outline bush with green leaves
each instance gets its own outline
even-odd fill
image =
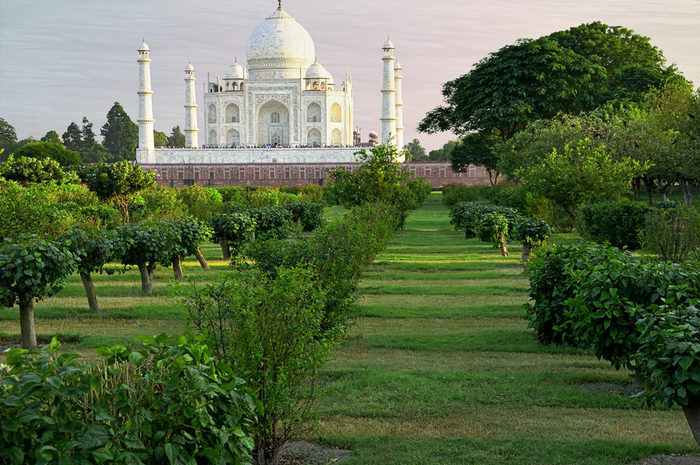
[[[157,185],[140,191],[139,196],[144,206],[137,214],[133,214],[133,221],[142,221],[146,220],[155,221],[163,221],[183,217],[186,213],[186,209],[179,196],[177,190]]]
[[[223,463],[241,465],[250,463],[253,442],[251,432],[255,414],[255,402],[248,392],[243,380],[237,377],[231,368],[213,357],[207,347],[201,344],[160,336],[154,339],[142,337],[143,347],[133,351],[121,346],[97,349],[107,359],[95,365],[79,364],[80,355],[68,353],[59,354],[60,343],[55,339],[39,352],[32,353],[14,348],[7,355],[7,367],[0,366],[0,415],[4,426],[0,429],[0,462],[7,465],[40,464],[154,464]]]
[[[254,457],[258,465],[276,464],[282,446],[298,434],[310,417],[318,388],[317,384],[319,371],[337,340],[336,336],[323,331],[321,327],[325,294],[317,284],[317,275],[308,268],[278,268],[273,275],[258,269],[249,268],[228,273],[222,282],[195,290],[185,301],[190,317],[190,331],[204,337],[218,358],[236,367],[260,402],[254,426],[255,446]]]
[[[180,280],[184,278],[182,267],[182,262],[186,256],[195,255],[203,268],[209,267],[200,250],[200,245],[205,242],[210,240],[212,236],[212,231],[210,227],[196,219],[192,218],[179,218],[162,223],[162,227],[171,229],[173,234],[176,239],[172,251],[173,255],[171,259],[175,279]]]
[[[637,350],[632,356],[638,370],[644,375],[646,400],[651,404],[657,401],[662,401],[670,407],[674,402],[683,408],[696,442],[700,445],[700,310],[695,299],[694,305],[653,306],[646,311],[638,321],[638,331],[641,335]]]
[[[276,238],[283,239],[288,237],[292,230],[291,225],[293,217],[291,212],[283,207],[273,207],[254,208],[245,211],[255,222],[255,237],[261,239]]]
[[[497,206],[490,202],[482,201],[475,202],[459,203],[450,210],[451,224],[454,224],[456,229],[464,231],[466,238],[472,238],[477,236],[477,227],[480,220],[485,214],[492,213],[498,213],[506,217],[508,221],[508,231],[511,232],[515,230],[515,226],[521,217],[517,210],[507,207]]]
[[[503,257],[509,256],[508,252],[506,239],[508,235],[508,220],[504,215],[494,212],[483,214],[477,225],[477,234],[479,239],[484,242],[488,242],[494,244],[494,247],[499,248]]]
[[[625,247],[631,250],[640,248],[639,236],[644,227],[647,214],[652,211],[652,207],[637,202],[621,201],[619,202],[604,202],[583,206],[580,211],[579,220],[579,230],[584,237],[599,243],[606,243],[619,248]]]
[[[126,161],[108,165],[103,163],[91,165],[83,165],[76,171],[81,180],[91,191],[95,192],[101,201],[108,201],[121,211],[123,217],[123,222],[128,223],[130,219],[130,211],[138,199],[137,195],[141,191],[155,186],[155,171],[144,172],[139,165]]]
[[[316,231],[314,235],[286,240],[254,241],[248,249],[248,256],[255,262],[256,266],[268,273],[274,273],[277,268],[305,266],[316,270],[318,274],[318,284],[326,293],[322,326],[326,331],[345,330],[354,314],[352,304],[362,272],[386,246],[396,229],[399,219],[399,214],[393,206],[382,204],[367,204],[351,209],[342,220],[332,222]]]
[[[35,235],[22,235],[17,240],[5,239],[0,245],[0,304],[9,308],[19,305],[22,347],[26,349],[36,349],[37,344],[34,321],[34,303],[54,295],[64,287],[66,279],[76,269],[75,255],[67,248],[71,243],[41,239]]]
[[[284,208],[288,210],[292,215],[292,221],[298,224],[304,232],[309,232],[314,230],[321,226],[323,221],[323,204],[308,202],[299,202],[285,205]]]
[[[480,185],[468,186],[461,184],[447,184],[442,187],[443,197],[443,203],[450,208],[451,208],[460,203],[491,200],[492,194],[491,196],[492,186],[486,185]]]
[[[680,206],[675,207],[668,206],[647,214],[642,240],[645,249],[660,256],[663,261],[680,263],[690,259],[700,260],[700,212],[691,208]]]
[[[58,184],[72,183],[76,184],[80,181],[74,174],[63,170],[58,162],[50,158],[40,159],[29,157],[10,155],[7,160],[0,165],[0,178],[10,181],[15,181],[21,183],[39,183],[48,181],[52,181]]]
[[[172,257],[176,255],[179,239],[175,230],[162,225],[154,226],[148,226],[129,224],[116,229],[120,242],[119,249],[121,253],[120,261],[124,265],[133,265],[138,267],[141,278],[142,295],[147,296],[152,295],[153,277],[158,263],[169,266],[172,262]]]
[[[411,174],[405,164],[400,164],[396,162],[400,154],[394,145],[383,145],[370,149],[369,153],[364,149],[355,154],[360,164],[354,171],[343,167],[337,169],[331,173],[331,183],[328,188],[335,200],[348,208],[369,203],[386,203],[394,206],[399,211],[399,229],[403,228],[408,212],[419,207],[426,199],[425,179],[419,178],[411,180]]]
[[[246,244],[255,238],[256,222],[248,213],[238,212],[239,213],[220,214],[213,217],[210,223],[213,231],[212,240],[219,243],[222,249],[223,258],[227,260],[231,259],[231,253],[238,255]]]
[[[48,159],[56,161],[62,167],[67,167],[80,165],[82,161],[79,153],[67,148],[60,143],[40,141],[38,142],[31,142],[14,151],[12,155],[15,157],[23,157],[34,158],[40,160],[44,160]]]
[[[201,221],[209,221],[214,215],[218,213],[222,205],[223,201],[221,193],[215,188],[211,188],[203,187],[194,183],[193,185],[177,190],[178,198],[185,208],[187,215],[198,219]]]
[[[512,237],[521,242],[523,247],[522,258],[523,267],[526,267],[531,251],[544,245],[552,233],[551,227],[544,221],[531,219],[522,217],[516,224]]]
[[[83,283],[91,312],[96,313],[100,311],[92,277],[92,273],[104,273],[112,274],[117,270],[110,268],[105,268],[106,264],[120,258],[122,254],[120,241],[114,230],[94,230],[74,229],[62,238],[69,244],[68,248],[75,256],[78,272]]]

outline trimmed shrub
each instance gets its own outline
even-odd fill
[[[508,221],[506,217],[499,213],[491,212],[493,213],[487,213],[482,216],[477,225],[477,234],[480,240],[484,242],[491,242],[496,248],[500,248],[501,253],[504,257],[508,256],[508,251],[506,242],[506,238],[508,234]]]
[[[679,263],[683,262],[691,258],[700,259],[700,212],[690,208],[682,206],[673,207],[668,206],[647,214],[642,240],[645,249],[653,253],[659,254],[663,261]]]
[[[462,184],[447,184],[442,187],[443,199],[443,203],[450,208],[451,208],[459,203],[468,202],[473,202],[485,200],[489,200],[491,187],[486,185],[467,186]]]
[[[304,232],[309,232],[321,226],[323,219],[323,205],[318,203],[304,202],[298,202],[285,205],[284,208],[288,210],[292,215],[292,221],[299,224],[301,228]]]
[[[580,211],[579,220],[579,231],[585,238],[600,243],[606,242],[615,247],[625,247],[632,250],[640,248],[639,234],[644,228],[646,215],[654,208],[640,203],[624,201],[620,202],[606,202],[583,206]]]
[[[220,243],[222,249],[223,259],[230,260],[232,251],[236,255],[240,252],[245,244],[253,239],[255,233],[256,221],[247,213],[240,213],[220,214],[213,217],[210,222],[213,232],[212,237],[212,241]]]
[[[535,220],[527,218],[522,218],[516,223],[514,232],[511,236],[520,241],[523,247],[522,258],[523,267],[526,268],[531,251],[544,245],[552,233],[551,227],[544,220]]]
[[[266,207],[262,208],[255,208],[245,211],[255,222],[255,237],[261,239],[276,238],[283,239],[289,236],[291,229],[291,224],[293,217],[290,211],[283,207]]]
[[[228,463],[238,465],[250,463],[253,441],[250,435],[255,414],[254,403],[244,384],[228,366],[214,359],[206,346],[160,336],[153,341],[145,337],[143,349],[132,351],[122,346],[97,349],[109,359],[95,366],[78,363],[79,354],[58,354],[60,345],[56,339],[40,352],[31,353],[13,348],[7,355],[7,368],[0,368],[0,415],[4,424],[0,431],[0,462],[10,465],[33,463],[71,463],[92,464],[115,463]]]
[[[202,221],[207,221],[219,211],[223,203],[223,199],[221,194],[216,188],[208,188],[193,184],[193,185],[177,190],[178,197],[184,206],[187,214]]]
[[[476,237],[478,224],[482,216],[488,213],[498,213],[506,217],[508,221],[508,231],[514,231],[516,223],[520,218],[519,213],[512,208],[497,206],[489,202],[470,202],[457,204],[450,212],[451,218],[451,224],[454,224],[456,229],[464,231],[466,239]]]

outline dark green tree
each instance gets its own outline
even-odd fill
[[[33,350],[37,349],[37,343],[34,325],[34,302],[54,295],[64,287],[66,277],[70,275],[75,268],[75,260],[73,254],[61,243],[44,240],[34,235],[23,235],[16,241],[6,239],[0,245],[0,303],[6,307],[12,307],[17,304],[20,309],[20,323],[22,343],[23,348]]]
[[[52,159],[56,161],[63,167],[81,164],[81,159],[78,152],[68,149],[59,143],[45,142],[34,142],[25,145],[14,152],[15,157],[24,157],[40,159]]]
[[[430,161],[449,161],[449,155],[453,149],[457,144],[458,141],[452,140],[445,143],[440,149],[429,151],[428,157]]]
[[[157,147],[163,147],[167,145],[167,137],[165,133],[160,131],[154,130],[154,145]]]
[[[171,135],[167,137],[166,144],[167,146],[177,148],[181,148],[185,147],[186,141],[185,135],[181,131],[180,126],[175,126],[172,130]]]
[[[425,149],[420,143],[419,139],[415,139],[404,146],[404,150],[409,153],[410,160],[415,161],[422,161],[429,160]]]
[[[66,131],[62,136],[63,142],[66,148],[77,151],[81,149],[83,144],[83,135],[81,130],[79,126],[75,123],[71,122]]]
[[[9,155],[14,149],[17,143],[17,135],[14,127],[10,124],[4,119],[0,117],[0,149],[4,149],[5,156]]]
[[[107,114],[107,121],[101,130],[101,135],[104,137],[103,144],[106,149],[114,155],[115,159],[120,160],[135,160],[135,151],[138,145],[138,125],[133,122],[120,104],[116,101]]]
[[[499,137],[477,133],[470,133],[462,138],[452,149],[449,156],[453,170],[459,172],[464,171],[471,165],[481,166],[487,169],[491,185],[495,185],[498,181],[500,173],[498,166],[498,158],[493,151],[493,144]]]
[[[55,130],[52,130],[47,132],[45,136],[42,137],[40,141],[43,142],[48,142],[63,145],[63,143],[58,134]]]
[[[96,143],[95,134],[93,130],[93,123],[89,122],[88,118],[83,116],[82,121],[82,137],[83,145],[86,149],[92,146],[92,145]]]

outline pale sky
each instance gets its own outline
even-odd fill
[[[174,125],[184,126],[184,68],[190,59],[196,69],[198,98],[201,107],[201,89],[208,72],[213,76],[222,75],[235,56],[244,65],[248,35],[277,8],[277,0],[209,0],[202,2],[175,0],[0,0],[0,115],[16,128],[19,139],[32,135],[38,139],[53,128],[61,135],[72,120],[79,123],[84,115],[94,123],[97,134],[113,101],[119,101],[135,121],[137,117],[138,70],[135,52],[144,36],[151,48],[156,129],[169,133]],[[597,19],[607,24],[624,26],[650,38],[696,87],[700,84],[700,0],[587,0],[492,0],[488,1],[402,0],[284,0],[284,7],[313,37],[320,62],[341,82],[347,68],[353,75],[356,125],[361,127],[364,141],[370,130],[380,131],[381,93],[381,47],[389,34],[397,49],[396,54],[403,67],[406,143],[417,136],[428,150],[437,148],[454,135],[448,134],[429,136],[415,131],[425,113],[441,103],[441,84],[465,73],[485,55],[520,38],[534,38]],[[198,123],[203,127],[201,110]]]

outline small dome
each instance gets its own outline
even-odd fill
[[[280,7],[269,17],[264,20],[250,36],[247,46],[247,57],[248,65],[251,70],[266,69],[306,69],[314,62],[315,52],[314,42],[308,31]]]
[[[305,79],[329,79],[332,83],[333,78],[330,72],[321,64],[316,61],[316,62],[309,67],[306,72]]]
[[[236,62],[229,66],[226,72],[225,77],[227,79],[245,79],[246,77],[245,68],[241,65]]]
[[[402,68],[401,64],[397,61],[395,66],[395,70],[402,70]]]
[[[144,40],[141,45],[139,49],[139,51],[150,51],[150,49],[148,45]]]
[[[382,48],[385,49],[395,49],[395,47],[394,45],[389,38],[388,38],[386,42],[385,43]]]
[[[369,134],[369,138],[372,139],[379,139],[379,136],[377,132],[373,131],[372,130]]]
[[[195,71],[195,69],[194,67],[190,62],[185,69],[185,71],[189,71],[191,72]]]

